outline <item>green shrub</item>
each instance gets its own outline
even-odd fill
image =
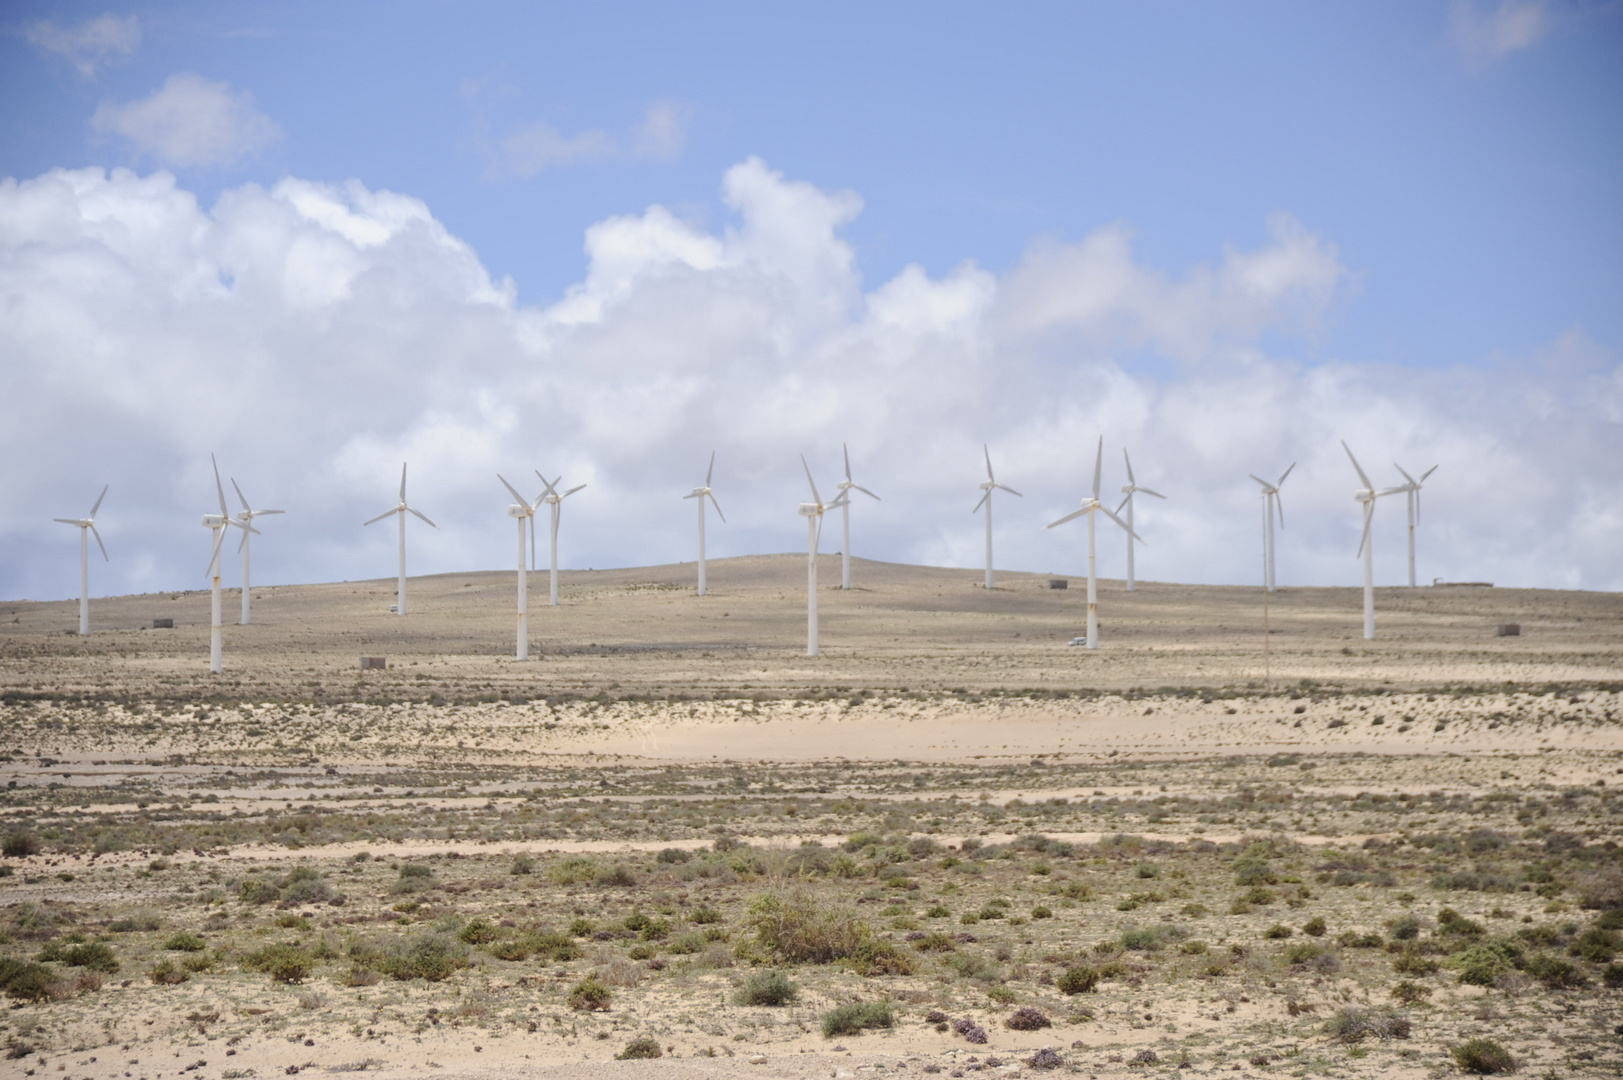
[[[1367,1038],[1376,1038],[1384,1041],[1397,1038],[1408,1038],[1412,1030],[1412,1024],[1407,1018],[1387,1010],[1348,1006],[1337,1011],[1325,1024],[1325,1033],[1337,1041],[1346,1044],[1355,1044]]]
[[[593,935],[596,928],[592,921],[584,917],[577,917],[569,924],[568,933],[573,937],[589,937]]]
[[[402,942],[394,942],[383,954],[378,965],[380,972],[397,980],[420,978],[430,981],[442,981],[467,964],[467,947],[450,935],[434,931],[429,931]]]
[[[638,880],[629,868],[618,864],[601,870],[593,879],[593,883],[599,887],[613,887],[628,888],[636,886]]]
[[[733,995],[734,1004],[750,1006],[782,1006],[798,1001],[801,990],[782,972],[775,969],[752,974]]]
[[[1299,942],[1287,946],[1284,951],[1283,957],[1287,963],[1293,966],[1304,966],[1324,955],[1326,951],[1323,946],[1312,942]]]
[[[951,952],[956,950],[957,943],[953,937],[941,932],[929,932],[913,942],[914,948],[922,952]]]
[[[1508,1050],[1495,1040],[1484,1038],[1474,1038],[1450,1049],[1451,1054],[1462,1072],[1475,1075],[1487,1075],[1516,1072],[1518,1064]]]
[[[241,962],[244,967],[262,972],[270,976],[274,981],[291,984],[302,983],[309,973],[314,959],[299,945],[291,943],[272,943],[244,955]]]
[[[853,956],[861,943],[872,936],[871,927],[843,906],[823,903],[804,893],[794,892],[787,894],[763,894],[751,899],[747,909],[746,925],[754,932],[757,943],[770,954],[790,963],[829,963]]]
[[[1393,970],[1399,974],[1420,976],[1433,974],[1441,968],[1439,962],[1426,955],[1420,950],[1411,945],[1406,947],[1393,960]]]
[[[1520,948],[1503,938],[1471,945],[1453,958],[1450,962],[1459,968],[1459,983],[1481,986],[1492,986],[1499,976],[1512,969],[1520,956]]]
[[[547,875],[553,882],[564,885],[585,883],[594,880],[599,870],[598,864],[589,858],[573,857],[552,865],[549,869]]]
[[[1609,989],[1623,988],[1623,965],[1612,963],[1602,969],[1602,976],[1603,984]]]
[[[1411,981],[1405,980],[1397,983],[1391,988],[1391,996],[1402,1004],[1411,1004],[1423,1000],[1431,995],[1433,988]]]
[[[1070,996],[1082,993],[1096,992],[1097,986],[1101,979],[1101,973],[1096,969],[1087,965],[1077,965],[1067,969],[1056,979],[1056,987],[1063,993]]]
[[[510,874],[519,876],[532,874],[537,860],[527,852],[522,852],[515,856],[509,870]]]
[[[26,961],[11,957],[0,957],[0,988],[7,996],[20,1001],[41,1001],[49,997],[56,979],[51,969],[37,962]]]
[[[1524,971],[1550,989],[1573,989],[1580,988],[1588,984],[1588,978],[1583,972],[1570,962],[1548,954],[1538,954],[1528,959],[1524,965]]]
[[[567,1002],[570,1008],[576,1011],[606,1011],[609,1007],[613,997],[612,991],[594,974],[585,977],[575,984],[568,995]]]
[[[182,967],[175,965],[172,959],[166,957],[159,961],[149,972],[149,980],[155,985],[176,985],[186,982],[190,977],[188,972]]]
[[[1406,914],[1389,921],[1388,927],[1391,938],[1396,941],[1408,941],[1418,938],[1422,925],[1419,918],[1411,914]]]
[[[59,944],[46,947],[38,958],[43,961],[55,961],[70,967],[82,967],[92,970],[107,973],[116,972],[120,966],[112,947],[102,942]]]
[[[499,935],[499,929],[487,919],[481,918],[475,918],[466,924],[457,934],[458,939],[466,944],[475,945],[489,944],[497,939]]]
[[[914,959],[897,948],[892,940],[882,937],[871,936],[861,939],[846,962],[859,974],[870,977],[884,975],[906,975],[914,973],[917,966]]]
[[[888,1001],[875,1002],[855,1002],[843,1004],[823,1014],[821,1018],[821,1030],[825,1038],[856,1035],[866,1030],[878,1028],[891,1028],[896,1021],[892,1007]]]
[[[1276,924],[1263,931],[1262,935],[1264,939],[1275,940],[1287,938],[1291,936],[1293,932],[1290,927],[1280,924]]]
[[[0,853],[9,858],[25,858],[38,854],[42,849],[39,839],[27,830],[13,829],[5,834],[4,838],[0,840]]]
[[[652,1059],[662,1057],[663,1052],[659,1041],[651,1036],[641,1036],[628,1043],[622,1051],[616,1055],[616,1060]]]
[[[1619,950],[1619,937],[1614,931],[1598,927],[1590,927],[1578,936],[1569,948],[1569,955],[1594,963],[1605,963],[1611,961]]]
[[[164,950],[187,952],[198,952],[206,948],[206,941],[198,934],[187,931],[180,931],[169,937],[163,944]]]
[[[1260,854],[1248,854],[1236,860],[1234,864],[1234,876],[1235,884],[1241,886],[1258,886],[1278,883],[1278,876],[1267,858]]]
[[[721,924],[725,919],[720,911],[707,905],[702,905],[694,909],[688,918],[689,922],[699,925]]]
[[[1316,916],[1302,926],[1302,931],[1310,936],[1319,937],[1323,936],[1327,931],[1327,924],[1325,918]]]
[[[1053,914],[1052,910],[1046,906],[1038,905],[1033,908],[1031,912],[1031,918],[1035,920],[1051,918]]]

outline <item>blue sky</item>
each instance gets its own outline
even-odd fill
[[[98,490],[98,457],[124,460],[123,552],[106,592],[190,582],[195,537],[165,531],[214,447],[307,501],[303,540],[265,547],[267,581],[364,576],[388,538],[349,535],[347,501],[383,459],[415,453],[468,529],[424,543],[423,570],[504,565],[505,531],[482,528],[465,478],[561,455],[597,481],[598,505],[581,504],[574,565],[690,558],[681,522],[640,527],[666,462],[720,445],[752,463],[738,478],[736,551],[792,549],[794,519],[778,529],[772,497],[793,503],[793,443],[832,462],[842,439],[914,509],[876,508],[866,555],[974,564],[976,523],[957,512],[952,486],[906,452],[928,444],[946,460],[1001,439],[1046,506],[1074,505],[1083,457],[1101,430],[1185,496],[1163,508],[1162,563],[1140,559],[1146,576],[1238,582],[1252,576],[1246,474],[1307,457],[1299,482],[1323,475],[1331,524],[1297,533],[1297,579],[1351,583],[1344,436],[1382,466],[1399,451],[1446,460],[1428,497],[1457,532],[1437,576],[1622,588],[1618,391],[1623,322],[1623,10],[1617,3],[1459,2],[1448,4],[346,4],[9,5],[0,51],[0,242],[7,297],[57,314],[0,337],[0,366],[33,423],[73,414],[72,388],[108,374],[68,359],[90,322],[102,359],[155,384],[210,370],[230,386],[235,345],[255,354],[252,383],[293,409],[320,399],[321,424],[290,437],[199,400],[190,429],[129,456],[163,410],[107,390],[93,445],[42,471],[35,463],[0,474],[0,596],[71,593],[58,484]],[[413,312],[451,305],[420,333],[346,283],[317,321],[234,287],[265,268],[245,254],[274,210],[294,207],[276,274],[412,283]],[[1558,520],[1553,540],[1470,509],[1478,496],[1525,477],[1565,472],[1574,480],[1539,506]],[[410,200],[444,239],[415,248],[389,224],[382,245],[333,228],[335,209],[377,221],[379,192]],[[689,417],[659,439],[615,428],[616,397],[663,385]],[[43,226],[31,198],[49,178],[124,167],[101,187],[72,183],[79,231]],[[154,313],[153,275],[190,281],[204,264],[233,297]],[[1072,555],[1023,530],[1004,547],[1011,565],[1060,569]],[[104,277],[63,271],[89,246],[131,275],[122,316]],[[754,445],[737,433],[808,385],[816,403]],[[920,386],[952,374],[965,389],[933,406],[867,412],[858,397],[931,398]],[[357,393],[390,370],[431,387],[359,408]],[[98,216],[169,224],[129,246],[100,232]],[[1280,435],[1262,443],[1199,425],[1262,423],[1272,400]],[[1000,378],[1034,407],[975,409]],[[1233,555],[1211,556],[1213,520],[1232,533]],[[745,308],[769,312],[749,328],[716,314]],[[457,276],[472,262],[492,295]],[[535,408],[539,429],[500,415]],[[209,370],[178,357],[222,353]],[[655,356],[679,335],[691,352]]]

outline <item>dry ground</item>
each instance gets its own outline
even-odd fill
[[[1380,591],[1381,641],[1363,642],[1355,590],[1284,590],[1273,598],[1266,674],[1257,590],[1105,583],[1100,653],[1065,646],[1083,622],[1083,582],[1050,592],[1046,576],[1005,574],[989,593],[967,572],[857,563],[858,590],[822,592],[824,657],[803,658],[804,561],[790,556],[714,562],[711,597],[693,595],[690,566],[565,574],[562,607],[532,612],[535,661],[513,661],[510,573],[414,579],[408,618],[388,616],[392,581],[256,590],[255,626],[226,628],[227,675],[207,675],[206,593],[114,598],[93,604],[94,637],[73,637],[74,604],[0,603],[0,831],[13,848],[0,872],[0,979],[18,990],[0,1022],[0,1075],[215,1078],[360,1071],[392,1076],[626,1076],[1045,1075],[1024,1062],[1044,1046],[1060,1055],[1058,1075],[1439,1076],[1457,1071],[1449,1049],[1477,1036],[1500,1040],[1532,1075],[1617,1075],[1623,1067],[1618,786],[1623,780],[1623,599],[1613,595],[1454,587]],[[895,1026],[824,1038],[823,1015],[847,1002],[890,1002]],[[800,995],[781,1007],[737,1002],[748,979],[781,970]],[[571,991],[594,973],[611,995],[604,1010],[571,1008]],[[610,1061],[638,1036],[657,1042],[660,1061]],[[981,1026],[984,1044],[926,1019],[934,1011]],[[1018,1032],[1004,1022],[1029,1007],[1052,1025]],[[359,672],[360,655],[387,655],[389,671]]]

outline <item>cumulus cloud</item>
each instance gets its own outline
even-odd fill
[[[1533,47],[1548,33],[1549,21],[1545,0],[1501,0],[1496,8],[1483,10],[1472,0],[1453,0],[1450,11],[1449,34],[1455,46],[1472,66],[1486,67],[1514,52]]]
[[[281,135],[278,125],[255,107],[249,94],[233,92],[227,83],[209,80],[195,74],[183,73],[170,76],[159,89],[146,99],[125,103],[104,102],[97,108],[90,122],[94,131],[123,138],[139,156],[149,156],[165,164],[180,167],[230,165],[274,143]]]
[[[538,121],[524,126],[499,141],[491,165],[491,174],[531,178],[547,170],[607,160],[668,160],[679,156],[684,148],[692,115],[691,107],[678,102],[660,101],[652,104],[628,139],[621,140],[600,129],[590,129],[568,136],[547,122]]]
[[[560,539],[564,563],[576,567],[676,562],[693,558],[691,506],[681,501],[717,450],[716,486],[729,518],[708,537],[713,556],[793,550],[802,543],[800,451],[831,481],[846,441],[860,482],[886,497],[853,516],[856,555],[951,565],[978,565],[980,444],[990,443],[1000,478],[1027,494],[998,517],[999,564],[1069,574],[1082,569],[1082,533],[1040,527],[1074,507],[1091,475],[1094,440],[1105,434],[1107,484],[1120,486],[1123,444],[1141,481],[1170,497],[1139,507],[1141,577],[1232,583],[1256,578],[1259,506],[1250,472],[1275,476],[1294,460],[1278,557],[1282,584],[1358,582],[1356,480],[1336,441],[1345,437],[1380,483],[1435,463],[1420,538],[1421,576],[1608,589],[1622,588],[1623,365],[1577,327],[1534,353],[1452,370],[1400,371],[1337,361],[1306,365],[1263,346],[1309,333],[1354,277],[1326,238],[1280,214],[1257,242],[1215,252],[1206,265],[1166,269],[1136,259],[1124,228],[1108,225],[1072,244],[1041,242],[1001,277],[968,260],[938,278],[915,265],[868,287],[842,229],[862,210],[860,197],[796,181],[751,158],[729,169],[721,184],[730,222],[704,230],[657,206],[590,227],[581,281],[548,305],[525,307],[421,201],[403,194],[293,179],[230,189],[206,209],[168,173],[60,169],[0,190],[0,520],[0,596],[70,596],[76,588],[75,537],[49,519],[83,512],[105,482],[113,487],[98,519],[115,560],[95,576],[98,591],[143,591],[201,584],[209,536],[195,524],[213,496],[209,451],[257,502],[286,508],[254,550],[264,582],[372,578],[393,573],[393,533],[359,525],[391,504],[402,459],[411,461],[412,499],[443,528],[414,534],[413,573],[509,566],[508,496],[495,479],[546,473],[591,486],[571,501]],[[1402,579],[1402,513],[1383,506],[1377,520],[1377,572],[1386,583]],[[1156,375],[1135,357],[1145,349],[1186,360]],[[1101,565],[1120,574],[1121,539],[1106,529]],[[1518,513],[1504,513],[1504,492],[1518,492]]]
[[[136,15],[122,17],[107,13],[72,26],[60,26],[49,20],[40,20],[30,23],[26,29],[27,40],[38,49],[66,58],[85,78],[93,78],[98,67],[112,57],[132,54],[141,44],[141,27]]]

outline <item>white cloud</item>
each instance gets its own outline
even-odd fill
[[[1550,26],[1545,0],[1500,0],[1496,9],[1479,10],[1474,0],[1453,0],[1450,10],[1450,36],[1455,46],[1473,66],[1488,66],[1514,52],[1532,47],[1544,38]]]
[[[685,147],[692,108],[678,102],[660,101],[652,104],[628,140],[623,141],[602,130],[590,129],[568,136],[546,122],[538,121],[520,128],[500,141],[490,169],[491,174],[531,178],[547,170],[609,160],[669,160],[679,156]]]
[[[661,563],[692,558],[691,507],[679,500],[717,449],[716,485],[729,519],[709,535],[714,555],[793,550],[801,543],[799,452],[830,478],[848,441],[859,480],[886,498],[858,508],[852,535],[858,555],[969,566],[979,563],[980,443],[990,442],[1001,479],[1027,494],[998,518],[999,564],[1073,574],[1081,568],[1081,534],[1039,531],[1082,494],[1098,434],[1106,435],[1108,484],[1120,486],[1120,447],[1130,446],[1140,480],[1171,497],[1139,507],[1141,575],[1154,580],[1247,581],[1255,578],[1258,507],[1249,472],[1275,476],[1293,459],[1279,560],[1284,583],[1355,584],[1359,575],[1354,478],[1336,440],[1346,438],[1379,482],[1436,463],[1420,536],[1421,577],[1622,589],[1623,365],[1577,328],[1527,357],[1495,357],[1477,368],[1415,371],[1339,362],[1306,367],[1264,349],[1280,335],[1307,334],[1352,286],[1332,243],[1280,215],[1259,244],[1216,252],[1208,265],[1167,270],[1137,260],[1123,228],[1109,225],[1073,244],[1041,243],[1002,277],[967,262],[939,279],[914,266],[868,288],[842,229],[861,209],[859,197],[792,180],[751,158],[722,180],[732,224],[707,232],[657,206],[592,226],[582,281],[551,305],[525,308],[420,201],[397,193],[295,180],[230,189],[207,211],[168,174],[60,170],[0,187],[0,549],[0,596],[67,596],[76,589],[74,538],[49,519],[83,511],[104,482],[113,486],[99,519],[115,560],[94,578],[98,591],[145,591],[200,583],[208,536],[194,523],[211,498],[210,449],[253,499],[288,509],[255,545],[264,582],[373,577],[393,572],[393,534],[359,525],[390,504],[401,459],[411,460],[412,499],[443,527],[415,534],[412,572],[508,566],[510,537],[497,470],[516,480],[537,467],[592,486],[571,502],[560,541],[567,566]],[[1384,582],[1401,578],[1401,513],[1380,508],[1376,570]],[[1174,374],[1158,378],[1119,358],[1123,348],[1179,357]],[[1120,574],[1120,540],[1105,532],[1105,572]]]
[[[91,128],[100,133],[118,135],[127,141],[139,156],[149,156],[171,166],[228,166],[274,143],[281,135],[278,125],[254,107],[250,94],[233,92],[228,84],[209,80],[193,73],[174,74],[148,98],[123,104],[103,102],[91,118]]]
[[[26,29],[27,38],[36,48],[64,57],[87,78],[93,78],[98,67],[111,57],[132,54],[141,44],[141,27],[138,17],[134,15],[121,17],[108,13],[70,27],[62,27],[49,20],[34,21]]]

